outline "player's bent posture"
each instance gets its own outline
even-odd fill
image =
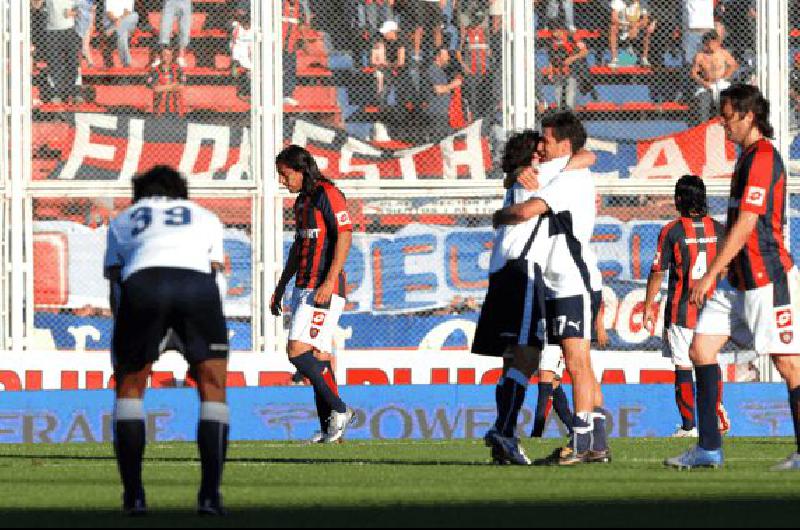
[[[197,439],[201,461],[202,476],[198,499],[198,513],[205,515],[222,515],[223,511],[219,490],[227,446],[229,427],[229,411],[226,401],[227,362],[229,346],[220,290],[214,275],[221,275],[223,255],[223,227],[216,215],[188,200],[187,182],[172,168],[160,166],[133,178],[133,204],[114,219],[109,226],[104,264],[105,275],[113,285],[119,282],[119,299],[115,314],[112,351],[116,385],[116,400],[114,410],[114,448],[123,485],[123,510],[132,515],[146,513],[145,491],[142,482],[142,461],[145,448],[145,420],[143,396],[152,365],[158,359],[169,328],[179,337],[184,355],[197,382],[201,403]]]
[[[312,155],[305,149],[292,145],[283,150],[275,160],[281,184],[292,193],[298,193],[294,206],[296,236],[289,253],[286,265],[271,300],[271,311],[277,317],[281,312],[281,301],[289,281],[296,275],[295,286],[290,299],[292,319],[287,350],[289,360],[312,385],[321,428],[311,441],[315,443],[330,443],[340,441],[353,417],[353,412],[340,398],[330,359],[333,335],[345,305],[345,282],[344,267],[351,244],[353,227],[344,195],[331,181],[323,177]]]
[[[605,414],[602,408],[602,393],[592,370],[590,351],[593,325],[599,310],[599,298],[593,293],[601,283],[596,257],[589,247],[596,216],[595,188],[593,178],[588,169],[562,172],[548,184],[542,186],[531,199],[505,208],[495,214],[495,225],[512,225],[526,222],[537,216],[548,219],[549,250],[543,276],[545,282],[547,337],[548,342],[562,346],[568,371],[573,381],[573,399],[576,413],[573,419],[573,435],[569,446],[557,449],[551,456],[534,462],[543,465],[570,465],[586,462],[610,462],[610,456],[605,427]],[[586,140],[586,131],[575,115],[569,112],[563,112],[543,118],[543,153],[547,160],[563,160],[582,149]]]
[[[699,311],[697,307],[689,302],[689,291],[705,273],[710,262],[714,260],[723,242],[724,227],[708,215],[705,185],[700,177],[693,175],[684,175],[677,183],[675,189],[675,205],[681,217],[665,225],[660,232],[656,254],[647,283],[645,303],[645,326],[652,334],[655,330],[659,307],[654,301],[660,290],[665,274],[669,273],[669,282],[666,309],[664,317],[664,354],[672,359],[675,367],[675,399],[682,422],[672,437],[697,437],[695,414],[695,395],[692,365],[689,352]],[[729,428],[726,414],[721,404],[718,412],[720,427],[724,434]]]
[[[769,119],[769,103],[755,86],[735,85],[722,92],[720,113],[727,137],[742,148],[732,179],[725,242],[706,272],[691,290],[690,301],[698,306],[703,305],[690,351],[690,358],[694,365],[697,384],[699,443],[684,454],[666,460],[665,464],[675,468],[718,467],[723,464],[722,439],[717,426],[716,408],[720,398],[721,377],[717,355],[728,339],[742,330],[751,334],[757,354],[771,355],[773,363],[787,384],[798,450],[775,468],[800,470],[800,322],[797,311],[800,300],[798,272],[785,245],[786,205],[786,172],[779,153],[767,139],[774,135]],[[719,275],[727,269],[733,290],[717,289],[707,301]]]
[[[539,358],[544,340],[544,289],[542,271],[551,247],[547,218],[540,217],[497,230],[491,259],[489,288],[481,313],[473,345],[473,353],[504,357],[504,370],[496,389],[497,421],[484,438],[491,449],[494,462],[527,465],[531,462],[520,446],[516,433],[517,420],[525,397],[529,380],[539,365]],[[541,159],[539,135],[531,130],[511,137],[508,143],[502,167],[507,174],[506,184],[509,189],[506,199],[507,206],[524,201],[533,195],[516,182],[517,175],[537,165]],[[566,167],[587,167],[593,163],[594,155],[582,151],[571,160],[567,157],[543,163],[538,169],[538,179],[545,184]]]

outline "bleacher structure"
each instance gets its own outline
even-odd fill
[[[83,58],[78,81],[82,102],[55,101],[47,95],[50,67],[42,54],[32,52],[31,12],[27,2],[5,1],[2,8],[4,82],[0,85],[3,107],[0,220],[3,225],[0,301],[0,356],[107,354],[111,330],[107,293],[100,268],[107,221],[129,203],[130,176],[156,162],[174,164],[188,175],[192,195],[219,214],[225,225],[229,291],[225,302],[233,348],[241,355],[282,352],[286,334],[283,320],[273,318],[266,307],[292,236],[291,199],[278,185],[273,165],[275,154],[287,143],[305,144],[318,158],[322,171],[337,180],[348,198],[356,232],[348,267],[350,299],[337,342],[340,356],[362,367],[391,365],[405,353],[456,352],[464,359],[486,285],[487,258],[491,245],[491,215],[503,198],[498,162],[507,133],[538,125],[543,111],[559,108],[553,80],[553,35],[548,19],[549,0],[496,0],[447,2],[438,31],[454,62],[461,51],[462,66],[448,69],[449,79],[464,78],[458,101],[450,98],[450,134],[432,137],[431,59],[436,33],[423,31],[421,56],[415,58],[407,11],[388,9],[388,0],[252,0],[248,10],[255,31],[249,96],[234,74],[230,46],[233,18],[243,2],[194,0],[182,95],[185,113],[178,117],[154,113],[151,77],[162,14],[157,8],[143,16],[131,39],[132,65],[125,67],[113,51],[113,64],[104,66],[97,33],[92,40],[92,66]],[[655,370],[634,376],[610,362],[607,381],[659,379],[659,340],[641,329],[641,299],[659,227],[673,215],[671,195],[676,176],[692,171],[708,179],[714,215],[724,216],[728,179],[735,157],[714,120],[691,123],[693,87],[680,48],[681,10],[669,22],[678,31],[662,56],[644,66],[634,46],[621,45],[624,64],[608,65],[609,0],[575,0],[575,39],[586,44],[589,79],[597,94],[578,95],[572,109],[584,120],[597,161],[599,218],[595,238],[606,285],[607,326],[612,332],[612,351]],[[751,27],[726,27],[727,35],[752,32],[753,39],[740,55],[736,79],[758,84],[771,100],[778,144],[791,171],[790,230],[794,255],[800,257],[797,113],[800,106],[800,70],[794,66],[800,50],[800,0],[710,0],[718,10],[752,8],[745,17],[718,16],[719,22],[744,19]],[[401,68],[375,65],[381,22],[398,21],[407,59]],[[734,351],[727,379],[746,379],[754,368],[763,379],[772,377],[765,366],[751,365],[747,352]],[[469,19],[485,40],[470,42],[460,21]],[[469,61],[486,61],[491,73],[478,81]],[[392,81],[386,93],[375,92],[379,75]],[[494,98],[488,111],[480,110],[481,98]],[[395,372],[391,382],[404,382],[404,372]],[[668,84],[670,97],[658,96]]]

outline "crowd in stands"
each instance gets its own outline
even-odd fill
[[[255,38],[250,22],[250,0],[30,0],[34,103],[37,119],[49,119],[48,115],[66,111],[103,112],[135,112],[182,115],[195,111],[223,114],[249,115],[250,76]]]

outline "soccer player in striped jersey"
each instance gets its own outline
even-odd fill
[[[691,289],[690,302],[702,307],[690,352],[697,383],[698,444],[685,453],[665,461],[665,465],[676,468],[717,467],[723,465],[722,440],[717,424],[716,407],[720,400],[721,376],[717,355],[729,338],[739,332],[750,332],[756,353],[769,356],[788,386],[789,402],[799,448],[775,468],[781,470],[800,470],[800,321],[798,311],[800,297],[800,275],[785,244],[787,175],[780,155],[768,139],[775,133],[769,121],[770,106],[757,87],[738,83],[721,93],[720,113],[727,138],[742,148],[732,178],[725,242],[703,276]],[[734,289],[714,289],[718,278],[725,270],[729,270],[729,279]]]
[[[292,144],[283,150],[275,160],[281,183],[291,192],[298,194],[294,207],[296,234],[286,265],[270,302],[271,310],[275,316],[280,315],[283,295],[291,278],[296,275],[295,286],[290,301],[292,319],[287,350],[290,361],[313,386],[321,430],[311,441],[315,443],[330,443],[340,441],[354,413],[340,398],[330,359],[333,335],[345,305],[345,282],[344,267],[351,245],[353,227],[344,195],[333,183],[322,175],[312,155],[305,149]]]
[[[677,183],[675,189],[675,206],[682,216],[663,227],[660,233],[654,262],[648,279],[645,303],[645,327],[653,334],[658,318],[659,305],[654,302],[660,290],[665,274],[669,273],[669,283],[666,309],[664,317],[664,354],[673,360],[675,367],[675,397],[682,423],[673,437],[697,437],[695,414],[695,395],[692,364],[689,355],[689,350],[696,326],[699,308],[689,301],[690,290],[705,273],[709,263],[713,261],[723,241],[724,227],[708,215],[705,184],[697,175],[684,175]],[[724,408],[720,408],[718,412],[721,431],[726,432],[729,428]]]

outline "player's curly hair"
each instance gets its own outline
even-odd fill
[[[697,216],[704,216],[708,214],[708,209],[705,184],[699,176],[693,175],[684,175],[677,181],[675,189],[675,205],[683,217]]]
[[[510,176],[518,169],[530,165],[541,138],[538,132],[529,129],[513,135],[507,141],[501,164],[502,169],[505,174]]]
[[[758,87],[740,83],[731,86],[720,93],[720,111],[725,102],[729,102],[736,113],[744,115],[751,111],[754,116],[754,124],[759,131],[767,138],[774,138],[774,128],[769,120],[770,110],[770,103],[763,95]]]
[[[296,145],[290,145],[282,150],[275,159],[276,166],[281,165],[293,170],[301,172],[303,176],[302,192],[310,194],[315,190],[319,182],[323,181],[332,182],[323,176],[313,156],[308,150]]]
[[[135,176],[132,181],[133,185],[133,201],[134,203],[145,198],[152,197],[165,197],[173,199],[189,199],[187,180],[177,171],[171,167],[163,165],[158,165],[145,172]]]

